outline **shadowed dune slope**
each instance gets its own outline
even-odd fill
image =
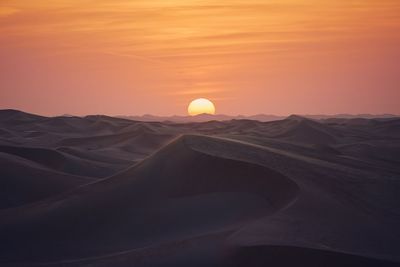
[[[283,120],[268,122],[264,123],[253,130],[257,135],[280,139],[297,143],[310,144],[325,144],[325,145],[337,143],[337,132],[332,129],[327,125],[296,115],[292,115],[287,118]]]
[[[384,260],[374,259],[362,256],[338,252],[301,247],[283,246],[250,246],[248,247],[242,247],[233,252],[228,261],[224,266],[229,267],[248,267],[246,266],[259,267],[269,266],[280,267],[304,266],[311,267],[342,267],[346,266],[351,267],[394,267],[400,265],[397,263]]]
[[[124,165],[112,163],[100,162],[85,158],[67,154],[53,149],[32,147],[10,146],[0,145],[0,152],[11,154],[37,163],[47,168],[60,172],[73,175],[99,178],[103,178],[113,174],[127,166],[126,162]],[[81,153],[81,156],[85,153]]]
[[[11,154],[30,160],[43,165],[50,168],[57,169],[61,169],[64,164],[66,160],[65,156],[58,152],[54,150],[42,148],[25,147],[11,146],[0,146],[0,152]]]
[[[45,169],[38,165],[18,157],[8,154],[0,153],[0,209],[3,209],[18,206],[40,200],[66,191],[91,181],[90,179],[82,177],[69,175],[64,174]]]
[[[42,116],[31,114],[16,110],[10,109],[6,109],[4,110],[0,110],[0,124],[9,125],[17,125],[32,122],[40,121],[46,119],[46,117],[42,117]]]
[[[120,159],[122,158],[115,157],[111,154],[109,153],[105,153],[101,151],[82,149],[78,147],[57,147],[56,150],[83,160],[87,160],[91,161],[104,163],[108,164],[127,165],[132,165],[132,160]]]
[[[211,146],[215,142],[212,138],[192,135],[187,135],[179,138],[166,147],[161,150],[137,167],[136,172],[144,172],[147,180],[158,179],[153,181],[159,184],[163,194],[174,197],[186,196],[216,192],[245,192],[257,194],[267,199],[272,206],[279,207],[291,201],[295,196],[298,189],[297,185],[288,178],[281,174],[265,167],[252,163],[226,158],[216,155],[210,150],[206,153],[197,149],[196,146],[203,147]],[[122,177],[127,176],[123,172]]]
[[[85,137],[70,138],[62,140],[57,144],[60,146],[67,146],[85,148],[94,149],[98,149],[106,147],[116,147],[120,146],[125,147],[134,146],[138,151],[144,148],[153,149],[158,148],[168,140],[171,138],[171,134],[166,134],[150,133],[143,131],[133,132],[127,132],[114,134]]]
[[[29,213],[24,213],[23,208],[17,211],[10,211],[6,214],[9,219],[0,223],[0,233],[7,248],[0,253],[2,257],[43,260],[72,258],[96,255],[140,247],[150,241],[154,244],[162,240],[171,240],[209,233],[215,231],[230,230],[249,220],[270,214],[283,208],[296,198],[299,187],[292,181],[281,174],[262,166],[247,162],[224,158],[194,150],[186,141],[201,143],[206,146],[209,139],[201,136],[182,136],[139,164],[111,178],[79,188],[64,195],[29,207]],[[58,247],[49,246],[56,242]]]

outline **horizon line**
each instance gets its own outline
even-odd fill
[[[168,118],[173,117],[194,118],[204,116],[211,116],[240,117],[247,117],[264,116],[285,117],[289,117],[294,115],[307,117],[308,116],[326,116],[330,117],[341,116],[387,116],[400,117],[400,114],[388,113],[338,113],[332,114],[316,113],[312,114],[310,113],[306,114],[296,113],[289,113],[286,115],[281,115],[269,113],[258,113],[250,115],[237,114],[237,115],[226,114],[222,113],[218,114],[208,114],[206,113],[194,115],[188,115],[190,114],[182,115],[177,114],[167,115],[158,115],[149,113],[139,114],[117,114],[113,115],[105,113],[91,113],[80,115],[73,114],[67,112],[62,114],[48,115],[18,109],[10,108],[2,108],[0,111],[15,111],[35,115],[46,117],[65,117],[69,116],[80,117],[93,116],[100,115],[112,117],[144,117],[148,116],[155,117],[166,117]]]

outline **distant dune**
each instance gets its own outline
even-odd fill
[[[13,110],[1,110],[0,118],[0,266],[220,266],[224,267],[265,266],[287,267],[292,266],[400,266],[400,207],[400,118],[385,115],[374,118],[353,116],[319,117],[293,115],[286,118],[257,116],[257,120],[246,117],[229,117],[199,116],[204,122],[151,118],[152,121],[124,119],[99,115],[82,117],[67,116],[44,117]]]
[[[240,120],[254,120],[264,122],[277,120],[281,120],[287,118],[284,116],[271,115],[261,114],[248,116],[242,115],[238,115],[236,116],[219,114],[215,115],[206,114],[202,114],[194,116],[158,116],[147,114],[140,116],[118,116],[118,118],[129,119],[129,120],[151,122],[176,122],[180,123],[195,122],[204,122],[216,120],[217,121]],[[319,120],[322,119],[340,118],[345,119],[354,119],[358,118],[373,119],[385,119],[390,118],[399,117],[399,115],[389,114],[382,114],[378,115],[370,114],[359,114],[355,115],[349,114],[338,114],[336,115],[301,115],[302,117]]]

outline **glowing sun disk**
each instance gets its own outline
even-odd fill
[[[188,109],[188,114],[192,116],[202,114],[215,114],[215,107],[213,103],[209,100],[204,98],[199,98],[194,100],[189,104]]]

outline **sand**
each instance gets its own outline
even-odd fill
[[[0,266],[365,266],[400,266],[400,206],[400,118],[326,118],[318,120],[295,116],[273,121],[258,121],[246,119],[184,123],[168,122],[144,122],[104,116],[70,117],[44,117],[13,110],[1,110],[0,118]]]

